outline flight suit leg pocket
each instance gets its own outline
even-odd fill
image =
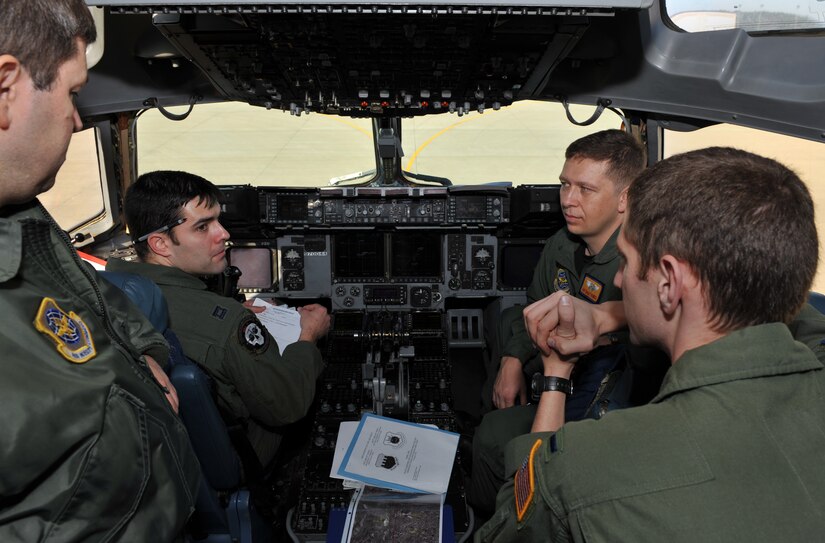
[[[91,436],[86,453],[80,457],[75,475],[71,496],[56,519],[46,539],[65,540],[87,540],[106,541],[111,539],[133,516],[144,494],[151,472],[146,412],[143,402],[117,385],[111,385],[106,402],[105,413],[98,435]]]

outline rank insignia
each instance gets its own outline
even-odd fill
[[[585,275],[581,286],[580,293],[587,299],[594,303],[597,303],[605,285],[589,275]]]
[[[535,489],[534,457],[542,443],[542,439],[537,439],[515,476],[514,483],[515,504],[518,522],[521,522],[530,506],[534,497]]]
[[[239,342],[249,350],[256,354],[265,352],[269,346],[270,338],[260,323],[256,318],[250,316],[243,320],[238,330]]]
[[[71,363],[85,363],[96,355],[93,339],[85,322],[74,312],[67,313],[58,306],[54,299],[46,297],[42,300],[34,322],[35,328],[53,340],[59,353]]]
[[[228,312],[228,309],[218,305],[216,305],[213,310],[212,315],[215,318],[219,320],[224,320]]]
[[[563,291],[569,293],[571,289],[568,274],[569,273],[566,269],[559,267],[557,270],[555,279],[554,280],[554,289],[557,291]]]

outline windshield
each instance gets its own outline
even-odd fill
[[[324,187],[332,180],[345,184],[370,179],[376,167],[371,121],[316,114],[297,116],[236,103],[198,105],[186,121],[169,121],[156,110],[147,110],[138,120],[138,173],[162,169],[186,170],[202,176],[218,184],[233,185]],[[497,111],[474,112],[462,117],[449,113],[402,119],[401,137],[404,156],[401,162],[404,170],[412,174],[445,178],[455,185],[470,185],[504,181],[514,185],[557,183],[567,145],[581,136],[607,128],[620,128],[621,118],[607,110],[592,126],[578,127],[568,121],[560,103],[525,101]],[[582,106],[570,106],[575,119],[587,119],[595,108]]]
[[[688,32],[696,32],[740,28],[750,32],[793,31],[825,29],[825,3],[821,0],[810,0],[803,2],[795,2],[783,0],[665,0],[667,14],[676,26]]]
[[[71,231],[100,217],[104,212],[104,184],[101,179],[96,133],[96,129],[90,128],[72,135],[65,162],[57,175],[54,188],[38,196],[40,201],[53,216],[62,229]],[[111,219],[99,227],[101,231],[111,225]]]

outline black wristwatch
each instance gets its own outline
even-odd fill
[[[533,375],[531,383],[531,395],[533,401],[539,401],[543,393],[549,391],[559,391],[564,393],[569,396],[573,394],[573,389],[572,382],[568,379],[552,376],[545,376],[538,372]]]

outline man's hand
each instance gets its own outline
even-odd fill
[[[591,351],[596,345],[600,335],[598,313],[602,306],[590,304],[559,291],[526,307],[523,313],[527,331],[537,348],[547,357],[553,349],[562,355],[573,355]]]
[[[305,341],[315,342],[327,334],[330,326],[330,318],[325,307],[317,304],[310,304],[299,308],[300,317],[301,333],[298,340]]]
[[[261,313],[267,310],[265,306],[254,305],[254,299],[250,299],[245,301],[244,301],[242,305],[254,313]]]
[[[517,398],[520,404],[525,404],[527,400],[526,383],[523,373],[521,361],[518,358],[506,356],[502,358],[499,371],[496,378],[493,391],[493,403],[497,408],[501,409],[514,406]]]
[[[166,374],[156,361],[150,355],[143,355],[156,381],[160,384],[164,391],[166,397],[175,413],[179,413],[179,399],[175,387],[174,387]]]

